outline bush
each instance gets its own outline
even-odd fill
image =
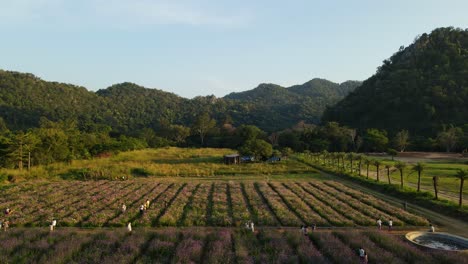
[[[130,171],[131,174],[136,177],[148,177],[148,176],[152,175],[152,173],[146,169],[144,168],[132,168]]]

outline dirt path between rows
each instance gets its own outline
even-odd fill
[[[436,231],[440,231],[447,232],[462,236],[468,238],[468,223],[457,219],[452,218],[436,212],[411,203],[407,201],[407,211],[426,217],[429,220],[435,225]],[[379,198],[392,204],[399,207],[403,207],[405,201],[395,197],[387,195],[381,193],[360,185],[341,177],[320,171],[323,176],[340,182],[346,185]]]

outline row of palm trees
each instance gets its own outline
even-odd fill
[[[388,184],[392,184],[390,174],[393,168],[400,172],[400,188],[404,188],[404,171],[410,165],[402,161],[398,161],[393,164],[385,163],[379,159],[356,153],[332,152],[324,152],[316,153],[307,153],[317,164],[329,167],[342,172],[347,172],[354,174],[362,175],[363,166],[365,166],[366,173],[365,175],[368,180],[369,178],[369,169],[371,165],[375,166],[376,176],[376,181],[380,182],[380,172],[382,165],[386,170],[387,174]],[[464,182],[468,177],[468,170],[458,169],[456,177],[460,179],[459,206],[462,207],[463,197],[463,190]],[[418,177],[417,186],[417,192],[421,192],[421,176],[425,168],[425,163],[418,162],[410,167],[412,171],[417,172]],[[438,176],[434,176],[432,180],[433,183],[435,199],[438,200]],[[347,166],[345,161],[349,161]]]

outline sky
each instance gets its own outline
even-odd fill
[[[438,27],[453,26],[468,29],[468,0],[398,0],[386,1],[364,0],[302,0],[277,1],[273,0],[238,0],[234,1],[212,0],[39,0],[0,0],[0,69],[32,73],[45,80],[69,83],[85,87],[89,90],[95,91],[126,81],[174,93],[187,98],[209,95],[220,97],[230,93],[254,89],[259,83],[275,83],[285,87],[306,82],[314,78],[323,78],[339,83],[349,80],[364,80],[373,75],[384,59],[388,58],[402,46],[409,46],[418,35],[429,32]]]

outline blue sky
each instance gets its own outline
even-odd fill
[[[437,27],[449,26],[468,28],[468,0],[409,0],[375,1],[368,0],[340,1],[336,0],[322,1],[277,1],[273,0],[243,1],[174,0],[170,1],[143,0],[0,0],[0,69],[29,72],[49,81],[65,82],[83,86],[90,90],[98,90],[119,82],[130,81],[147,87],[161,89],[189,98],[199,95],[225,96],[228,92],[249,90],[264,82],[287,86],[303,83],[315,77],[325,78],[335,82],[350,80],[365,80],[373,74],[384,59],[388,58],[402,46],[410,45],[417,35],[430,31]]]

